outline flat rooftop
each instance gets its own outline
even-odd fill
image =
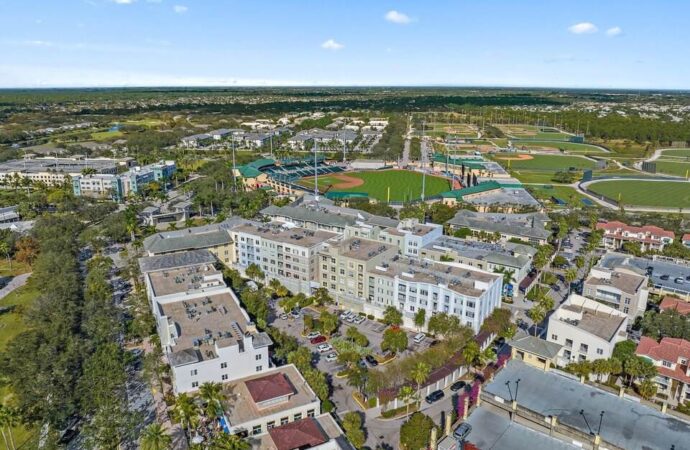
[[[303,247],[312,247],[338,236],[338,234],[320,230],[310,230],[298,227],[286,227],[281,224],[274,223],[257,225],[252,223],[243,223],[233,228],[233,232],[242,232],[258,236],[264,239],[280,243],[302,246]]]
[[[79,173],[86,168],[94,169],[98,171],[106,170],[115,172],[119,163],[115,160],[98,158],[94,159],[56,158],[47,157],[45,158],[19,159],[7,161],[0,163],[0,172],[17,172],[34,173],[52,171],[68,173]]]
[[[608,252],[599,260],[599,265],[606,268],[612,269],[616,267],[624,267],[629,268],[641,274],[645,274],[648,267],[652,268],[652,273],[649,277],[650,282],[656,287],[665,289],[672,292],[677,292],[683,295],[690,293],[690,283],[686,280],[683,284],[675,283],[675,279],[679,277],[685,278],[690,272],[690,265],[683,264],[679,264],[669,261],[648,259],[615,252]],[[661,279],[663,275],[668,275],[667,279]]]
[[[611,274],[610,279],[591,276],[587,278],[586,283],[590,285],[611,286],[629,294],[636,294],[643,286],[643,284],[646,285],[644,276],[633,274],[616,271]]]
[[[382,253],[396,248],[396,247],[376,241],[356,238],[350,238],[339,242],[330,246],[330,248],[335,249],[339,255],[357,260],[366,261]]]
[[[224,392],[228,395],[223,406],[231,427],[238,426],[248,422],[268,415],[290,410],[300,406],[305,406],[314,402],[318,403],[318,399],[294,365],[285,365],[268,372],[264,372],[237,380],[223,385]],[[293,389],[293,393],[286,401],[261,408],[254,400],[247,383],[251,386],[253,381],[276,375],[281,374]]]
[[[561,317],[558,311],[554,314],[554,318],[608,341],[612,340],[621,326],[624,320],[626,320],[627,316],[614,315],[607,312],[603,312],[593,309],[573,304],[564,304],[559,309],[582,314],[580,320],[573,320]]]
[[[510,398],[506,382],[510,381],[514,389],[514,380],[520,379],[518,403],[523,407],[545,416],[557,415],[560,422],[586,433],[590,432],[579,411],[584,410],[591,426],[601,411],[605,412],[601,432],[602,439],[606,442],[628,450],[670,449],[673,445],[678,450],[687,448],[690,434],[690,423],[681,420],[654,409],[585,384],[552,371],[547,372],[528,366],[523,361],[511,360],[506,367],[498,372],[493,381],[484,388],[485,394],[501,397],[509,404]]]
[[[526,206],[541,206],[539,202],[526,190],[521,188],[514,188],[504,187],[504,188],[485,193],[483,195],[470,198],[464,198],[463,200],[471,204],[480,205],[489,205],[504,204]]]
[[[212,295],[207,297],[158,305],[161,315],[166,316],[170,324],[174,324],[179,336],[175,341],[171,358],[171,365],[179,365],[216,358],[215,347],[230,347],[243,340],[248,328],[249,319],[244,313],[235,299],[228,292]]]
[[[453,217],[447,223],[456,227],[463,227],[488,231],[522,236],[541,239],[546,239],[551,235],[551,231],[544,229],[544,223],[548,221],[548,217],[541,213],[512,214],[494,213],[480,213],[467,210],[461,210]]]
[[[502,275],[475,270],[466,266],[460,267],[424,261],[420,262],[412,258],[396,256],[393,260],[381,267],[374,268],[371,272],[382,276],[393,277],[398,276],[401,281],[412,281],[437,285],[444,284],[450,289],[460,294],[475,297],[480,297],[485,290],[475,287],[475,282],[492,283]]]
[[[221,272],[215,268],[212,263],[203,263],[198,265],[175,268],[153,272],[147,274],[154,296],[158,297],[178,293],[182,293],[202,289],[208,285],[207,277],[219,275]],[[218,282],[213,280],[215,285]]]
[[[422,249],[440,251],[449,250],[454,251],[463,256],[473,259],[499,263],[506,265],[523,265],[529,263],[530,259],[527,255],[533,256],[537,252],[533,247],[521,244],[507,243],[504,245],[464,239],[444,235],[425,245]]]
[[[216,258],[209,250],[192,250],[190,251],[179,252],[147,257],[143,257],[138,260],[141,272],[144,273],[181,268],[192,266],[211,264],[215,263]]]

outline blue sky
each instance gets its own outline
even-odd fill
[[[689,39],[687,29],[690,1],[489,0],[461,1],[299,0],[0,0],[0,87],[203,85],[418,85],[529,86],[690,89]]]

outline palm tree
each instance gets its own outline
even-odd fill
[[[223,412],[222,402],[227,398],[223,392],[223,388],[221,383],[213,382],[206,382],[201,385],[199,390],[200,396],[206,403],[206,415],[211,418],[218,418]]]
[[[167,434],[160,423],[152,423],[143,430],[140,440],[140,448],[143,450],[167,450],[171,448],[172,442],[171,435]]]
[[[572,282],[576,280],[578,277],[578,270],[574,268],[571,268],[566,271],[565,275],[565,279],[568,283],[568,292],[570,295],[571,291],[571,286]]]
[[[189,438],[191,434],[191,429],[195,426],[198,421],[198,417],[199,409],[192,397],[188,396],[186,393],[182,393],[176,398],[174,407],[172,411],[173,415],[179,423],[184,427],[187,438]]]
[[[9,264],[10,270],[11,272],[12,268],[12,262],[10,256],[10,248],[7,242],[1,240],[0,245],[0,253],[4,254]]]
[[[272,278],[269,282],[267,287],[269,291],[274,295],[279,298],[285,297],[288,293],[288,291],[277,278]]]
[[[423,362],[418,362],[412,370],[410,374],[412,378],[415,382],[417,386],[416,393],[418,394],[422,384],[426,381],[431,371],[431,367],[427,364]]]
[[[414,397],[415,393],[414,389],[410,386],[406,385],[401,388],[399,392],[399,396],[402,401],[406,402],[406,416],[409,415],[409,401]]]
[[[515,271],[510,269],[508,269],[502,266],[502,267],[494,269],[494,273],[502,274],[503,278],[503,284],[504,286],[509,285],[511,285],[516,282],[515,277]]]
[[[223,433],[214,437],[209,443],[208,450],[249,450],[252,448],[250,444],[236,435],[232,435]]]
[[[462,351],[462,355],[465,362],[468,372],[470,368],[480,356],[481,350],[477,342],[473,340],[469,340],[465,346]]]

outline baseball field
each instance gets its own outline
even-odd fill
[[[676,208],[686,208],[690,207],[690,182],[656,181],[632,180],[612,180],[608,181],[600,181],[589,185],[588,189],[593,192],[625,205],[638,206],[663,207]]]
[[[388,200],[388,191],[390,187],[390,201],[406,201],[421,198],[423,175],[418,172],[402,170],[384,170],[382,171],[368,171],[341,173],[340,174],[318,177],[319,192],[324,192],[327,188],[331,191],[360,192],[367,193],[371,197],[384,202]],[[450,184],[448,179],[427,174],[425,182],[425,192],[426,198],[450,190]],[[306,187],[313,188],[315,183],[314,176],[300,179],[299,184]]]

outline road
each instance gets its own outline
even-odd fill
[[[6,296],[13,291],[18,288],[25,285],[27,281],[31,274],[32,273],[21,274],[16,276],[4,287],[0,291],[0,300]]]

